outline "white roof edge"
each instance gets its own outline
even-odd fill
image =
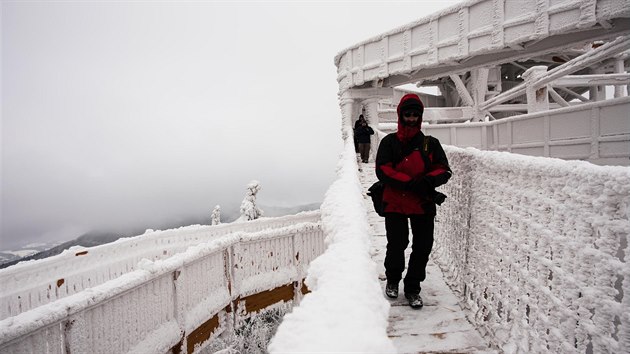
[[[357,43],[342,50],[337,53],[334,58],[334,64],[338,67],[338,62],[343,54],[362,45],[382,39],[390,35],[402,32],[406,29],[429,22],[443,16],[443,15],[452,13],[458,11],[464,7],[468,7],[484,0],[466,0],[423,17],[419,19],[400,26]]]
[[[338,72],[337,80],[341,91],[370,81],[413,72],[422,69],[436,68],[442,65],[455,63],[479,56],[509,50],[531,41],[539,42],[546,38],[583,31],[591,31],[583,40],[614,32],[615,21],[623,19],[617,32],[626,30],[630,16],[630,0],[584,0],[580,2],[567,1],[551,5],[546,2],[531,3],[520,12],[509,0],[468,0],[360,42],[339,52],[334,59]],[[613,26],[613,32],[608,30],[609,25]]]

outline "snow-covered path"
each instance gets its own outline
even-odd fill
[[[388,335],[392,340],[399,353],[497,353],[488,347],[487,343],[466,318],[465,314],[459,305],[457,298],[444,281],[441,269],[430,259],[427,270],[427,278],[422,284],[422,291],[424,306],[421,310],[413,310],[407,304],[402,292],[402,281],[399,299],[390,300],[391,306],[389,316]],[[365,201],[368,212],[368,220],[370,224],[372,245],[370,254],[378,266],[379,277],[383,290],[385,286],[385,273],[383,263],[386,247],[384,219],[375,213],[369,196],[364,194]],[[359,175],[364,192],[376,181],[373,162],[369,164],[360,164],[361,168]],[[406,254],[408,259],[411,250],[409,246]]]

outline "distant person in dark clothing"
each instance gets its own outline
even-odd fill
[[[360,115],[359,118],[355,124],[354,134],[355,142],[358,147],[358,152],[360,155],[363,163],[367,163],[369,158],[371,138],[370,136],[374,134],[374,130],[368,125],[363,115]]]
[[[385,292],[388,297],[395,299],[398,295],[399,285],[405,266],[405,250],[409,243],[409,220],[413,236],[412,251],[404,280],[404,293],[412,308],[420,308],[424,305],[420,294],[421,288],[420,283],[426,279],[426,267],[433,244],[434,220],[436,212],[436,203],[441,204],[446,196],[435,191],[435,187],[445,184],[451,176],[451,171],[444,151],[439,141],[435,138],[425,135],[420,131],[424,106],[416,93],[403,96],[397,108],[398,120],[398,131],[388,135],[381,141],[376,158],[376,175],[385,185],[383,196],[387,242],[386,258],[384,262],[387,280]]]

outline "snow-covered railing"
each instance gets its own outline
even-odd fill
[[[251,233],[238,232],[202,242],[168,258],[155,261],[142,260],[137,269],[112,280],[34,309],[0,321],[0,353],[162,353],[166,352],[191,353],[198,346],[224,332],[233,330],[242,319],[275,303],[299,300],[306,289],[302,284],[308,264],[325,250],[324,235],[319,220]]]
[[[0,270],[0,305],[0,320],[12,316],[104,283],[136,269],[140,260],[145,259],[153,261],[167,258],[186,249],[191,246],[235,232],[254,232],[263,230],[280,228],[303,222],[316,222],[320,219],[319,210],[274,218],[264,218],[244,223],[233,223],[210,226],[197,225],[162,231],[149,231],[143,235],[121,239],[115,242],[89,248],[75,247],[59,255],[40,260],[25,262]]]
[[[507,151],[526,155],[587,160],[597,164],[630,165],[630,120],[626,112],[630,112],[630,96],[614,99],[584,104],[486,122],[453,124],[435,124],[422,126],[425,133],[436,137],[443,143],[463,147],[473,147],[486,150]],[[396,129],[395,124],[380,124],[380,128],[386,132],[390,132]]]
[[[472,311],[470,320],[506,353],[630,353],[630,290],[629,237],[630,169],[626,167],[596,166],[586,162],[561,160],[459,148],[447,146],[446,150],[454,173],[453,178],[441,189],[450,198],[439,208],[436,226],[436,247],[432,256],[444,271],[451,287],[459,293],[463,305]]]
[[[312,262],[305,281],[311,291],[292,312],[286,315],[268,347],[269,352],[274,353],[318,352],[387,353],[395,352],[393,344],[387,336],[387,324],[389,304],[383,297],[377,277],[376,266],[370,256],[370,241],[366,208],[364,202],[362,188],[358,178],[354,147],[351,136],[351,129],[348,125],[345,129],[346,138],[338,172],[339,177],[328,190],[321,207],[323,228],[326,234],[327,251]],[[352,116],[351,108],[345,112],[346,117]]]

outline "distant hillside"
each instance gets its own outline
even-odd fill
[[[48,257],[59,254],[65,250],[73,246],[80,245],[78,246],[90,247],[106,243],[112,242],[120,238],[125,236],[118,233],[99,231],[95,231],[84,234],[73,240],[65,242],[51,248],[38,252],[34,254],[9,261],[0,265],[0,269],[5,268],[23,261],[47,258]]]
[[[261,205],[260,208],[264,211],[263,217],[276,217],[280,216],[296,214],[300,212],[305,211],[316,210],[320,208],[321,203],[313,203],[309,204],[290,207],[279,207],[267,206]]]
[[[56,255],[73,246],[91,247],[115,241],[123,237],[129,237],[143,234],[148,228],[164,230],[184,226],[199,224],[204,225],[210,224],[210,220],[209,215],[184,218],[162,225],[152,225],[145,227],[138,227],[120,232],[107,231],[101,230],[89,232],[80,236],[75,239],[65,242],[51,248],[40,250],[0,251],[0,269],[5,268],[23,261],[41,259]],[[275,217],[295,214],[302,211],[315,210],[320,207],[320,203],[311,203],[311,204],[289,207],[260,206],[264,213],[264,217]],[[227,223],[232,222],[240,216],[239,210],[234,208],[221,211],[221,218],[222,222]],[[21,252],[25,252],[28,255],[24,256]]]

